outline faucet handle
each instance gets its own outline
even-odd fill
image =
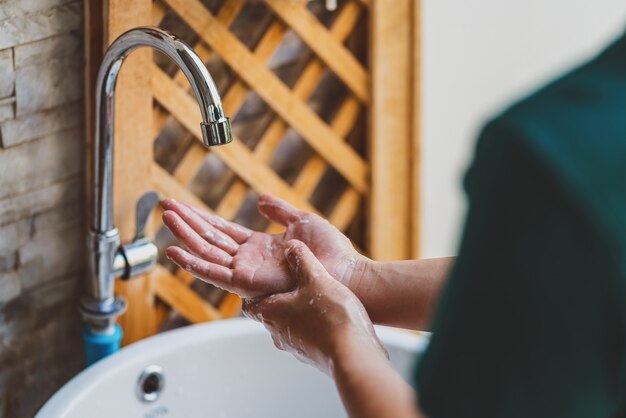
[[[150,215],[158,204],[160,200],[158,193],[154,191],[148,191],[141,196],[137,203],[136,210],[136,232],[134,242],[145,238],[145,229]]]
[[[153,191],[149,191],[142,195],[137,203],[136,210],[136,234],[133,241],[120,247],[114,261],[114,270],[120,272],[119,276],[124,280],[143,274],[152,270],[157,261],[158,255],[158,249],[155,244],[147,239],[145,233],[145,229],[150,215],[160,200],[159,195]]]

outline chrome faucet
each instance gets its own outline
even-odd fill
[[[116,318],[126,310],[126,301],[114,294],[114,282],[117,277],[128,278],[150,271],[156,263],[157,247],[145,238],[143,231],[150,212],[158,202],[158,196],[154,192],[143,195],[137,207],[137,232],[135,240],[129,244],[120,246],[120,235],[113,223],[113,164],[115,89],[116,81],[124,59],[130,52],[140,47],[153,47],[172,59],[187,77],[200,107],[202,117],[201,130],[205,147],[230,143],[233,138],[229,119],[224,115],[223,107],[214,81],[201,60],[193,50],[172,34],[157,28],[141,27],[127,31],[111,44],[105,54],[97,77],[94,152],[92,172],[93,200],[90,214],[91,220],[88,236],[88,283],[87,294],[81,302],[81,312],[92,334],[105,335],[113,332]]]

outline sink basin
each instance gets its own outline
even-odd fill
[[[289,354],[276,349],[263,326],[247,319],[240,318],[191,326],[163,333],[131,345],[80,373],[55,394],[39,412],[36,418],[61,417],[99,418],[124,417],[150,418],[165,417],[202,417],[229,418],[346,417],[342,405],[331,379],[312,367],[299,362]],[[389,328],[377,327],[377,333],[388,348],[394,367],[409,382],[414,363],[427,344],[427,337]]]

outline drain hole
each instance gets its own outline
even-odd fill
[[[159,396],[163,389],[165,381],[162,369],[158,366],[154,365],[146,368],[139,377],[137,387],[137,394],[141,401],[152,402],[158,399]]]
[[[150,373],[146,378],[143,384],[143,392],[148,395],[153,394],[160,391],[161,383],[161,379],[159,375],[155,373]]]

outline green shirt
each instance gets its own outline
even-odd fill
[[[469,200],[469,210],[459,256],[440,303],[431,344],[418,366],[417,383],[421,409],[431,418],[561,418],[626,417],[626,35],[590,62],[515,105],[487,125],[480,137],[473,164],[464,183]]]

